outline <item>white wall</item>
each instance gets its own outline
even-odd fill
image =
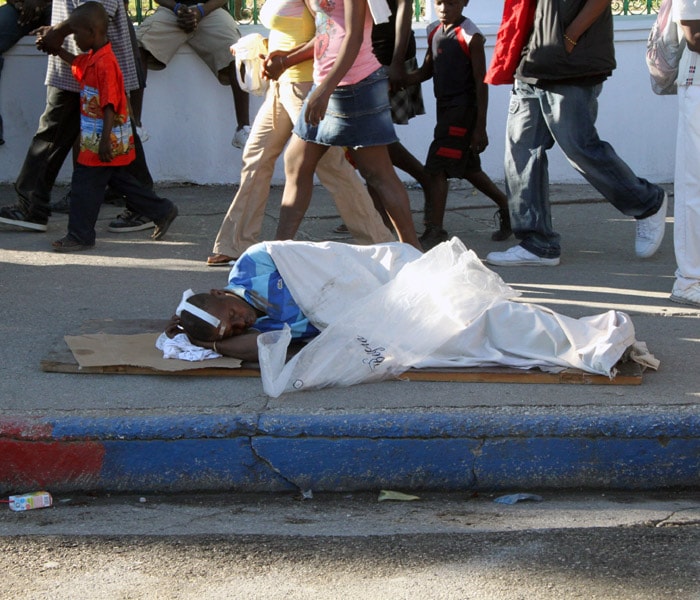
[[[186,47],[182,49],[165,70],[149,73],[143,113],[144,126],[152,137],[145,145],[148,163],[154,177],[158,182],[190,182],[200,184],[230,184],[239,181],[241,152],[230,145],[235,128],[232,96],[229,88],[220,85],[199,58]],[[672,181],[676,115],[676,97],[658,97],[651,92],[644,62],[645,41],[654,16],[616,17],[616,41],[618,68],[601,95],[598,127],[601,137],[611,143],[638,175],[663,183]],[[7,54],[0,84],[0,112],[4,117],[6,145],[0,147],[0,182],[14,182],[44,106],[45,90],[43,83],[46,58],[34,48],[32,38],[27,37]],[[497,182],[503,179],[504,128],[510,86],[497,86],[490,89],[488,130],[491,144],[482,157],[483,169]],[[410,125],[396,127],[402,141],[420,160],[424,159],[432,134],[435,110],[431,82],[426,82],[423,88],[427,114],[412,120]],[[472,0],[467,12],[487,36],[487,61],[492,53],[503,3]],[[550,153],[550,178],[553,183],[582,182],[556,147]],[[425,52],[425,24],[416,24],[420,62]],[[280,159],[272,183],[282,183],[284,178]],[[65,166],[59,177],[60,182],[69,181],[70,171]],[[251,96],[251,117],[262,100]],[[242,27],[243,33],[254,28]]]

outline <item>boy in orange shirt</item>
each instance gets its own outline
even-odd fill
[[[128,106],[122,74],[107,37],[108,14],[99,2],[88,2],[79,6],[70,14],[69,23],[78,47],[87,53],[76,56],[61,47],[54,50],[59,57],[71,65],[71,71],[81,85],[81,118],[80,149],[71,184],[71,200],[67,235],[51,244],[56,252],[71,252],[93,248],[95,243],[95,226],[107,184],[126,197],[128,205],[153,220],[156,226],[151,238],[158,240],[163,237],[178,213],[177,207],[169,200],[158,197],[150,190],[144,188],[124,167],[132,162],[135,157],[132,125],[128,113]]]

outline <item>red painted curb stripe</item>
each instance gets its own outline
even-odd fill
[[[9,440],[0,440],[0,481],[5,485],[14,485],[17,489],[42,488],[55,484],[60,485],[79,480],[88,488],[90,481],[98,482],[102,467],[105,450],[100,442],[40,442]]]

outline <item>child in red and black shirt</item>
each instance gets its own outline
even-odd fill
[[[95,226],[107,184],[124,195],[129,206],[153,220],[157,224],[152,239],[161,239],[178,213],[177,207],[169,200],[156,196],[153,191],[146,189],[124,167],[135,159],[133,133],[122,74],[107,37],[108,14],[99,2],[88,2],[79,6],[71,13],[69,24],[79,48],[87,53],[76,56],[61,47],[57,55],[70,64],[73,75],[81,85],[81,118],[79,155],[72,177],[70,211],[67,235],[51,244],[56,252],[69,252],[93,248],[95,243]]]

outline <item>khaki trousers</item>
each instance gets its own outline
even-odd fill
[[[237,258],[249,247],[259,241],[272,177],[276,161],[292,134],[293,126],[299,115],[303,101],[312,86],[312,82],[296,83],[272,82],[265,99],[255,118],[249,137],[243,152],[240,186],[222,223],[214,244],[213,252]],[[339,214],[358,244],[369,244],[395,241],[394,235],[387,229],[375,208],[364,184],[352,166],[345,158],[344,149],[332,146],[324,155],[317,167],[316,173],[320,181],[333,197]]]

